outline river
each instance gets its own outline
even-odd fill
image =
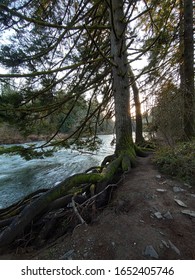
[[[27,161],[18,155],[0,155],[0,208],[4,208],[20,200],[20,199],[36,190],[44,188],[50,188],[54,187],[56,183],[62,181],[66,178],[76,173],[82,172],[93,166],[99,165],[105,156],[113,153],[114,147],[110,144],[113,138],[113,135],[102,135],[98,137],[103,141],[100,147],[93,155],[86,153],[81,153],[77,151],[69,149],[61,149],[54,153],[53,156],[40,159],[35,159]]]

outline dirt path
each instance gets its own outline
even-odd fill
[[[195,259],[195,218],[180,212],[184,210],[190,210],[195,211],[195,186],[191,187],[177,182],[159,174],[153,165],[150,157],[144,158],[139,158],[137,168],[133,169],[131,173],[126,175],[124,181],[118,186],[108,207],[101,212],[91,225],[87,225],[78,226],[71,235],[63,236],[51,246],[46,249],[40,251],[26,256],[26,258],[41,259],[144,259]],[[181,200],[187,207],[180,206]]]

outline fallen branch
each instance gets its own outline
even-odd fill
[[[72,206],[75,213],[79,220],[80,220],[81,224],[87,224],[84,220],[79,213],[77,208],[76,207],[75,201],[73,196],[72,198]]]

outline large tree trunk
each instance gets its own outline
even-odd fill
[[[193,28],[193,0],[185,0],[184,3],[184,89],[184,94],[183,92],[184,100],[184,130],[185,136],[187,139],[191,139],[195,134],[194,121],[194,51]]]
[[[125,40],[125,35],[126,27],[125,18],[123,10],[123,1],[114,0],[110,0],[110,12],[111,34],[111,55],[113,59],[115,64],[112,68],[113,82],[113,90],[115,105],[116,131],[116,155],[124,154],[128,151],[133,151],[134,147],[132,136],[132,127],[130,113],[130,95],[129,88],[128,67],[127,52]]]
[[[180,74],[180,88],[182,94],[184,91],[184,85],[185,81],[184,76],[184,43],[184,5],[183,0],[180,0],[180,16],[179,31],[179,35],[180,39],[179,44],[180,58],[179,56]]]

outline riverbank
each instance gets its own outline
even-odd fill
[[[107,155],[113,154],[114,150],[114,146],[110,146],[110,142],[114,139],[112,135],[101,135],[100,138],[102,142],[98,150],[93,153],[82,153],[76,150],[62,148],[53,153],[52,156],[41,158],[35,158],[31,160],[26,160],[17,154],[12,155],[6,154],[1,154],[0,159],[0,209],[5,208],[38,189],[45,189],[52,188],[57,182],[61,182],[71,175],[82,172],[93,166],[98,166]]]
[[[62,133],[60,132],[56,134],[54,138],[53,139],[53,135],[57,132],[55,131],[50,134],[37,134],[33,133],[27,136],[25,136],[22,134],[20,132],[17,128],[12,126],[8,124],[0,124],[0,145],[19,144],[23,144],[31,142],[45,141],[49,141],[52,137],[52,140],[62,140],[67,138],[70,134],[66,133]],[[102,133],[98,133],[98,135],[109,135],[113,133],[102,132],[104,131],[100,132]]]
[[[47,141],[48,137],[43,135],[30,135],[27,137],[23,137],[20,135],[16,135],[14,138],[4,137],[1,136],[0,143],[0,145],[18,144],[22,144],[30,142]]]
[[[22,144],[31,142],[46,141],[50,140],[53,135],[51,131],[50,130],[51,134],[41,133],[43,134],[39,133],[40,134],[33,133],[27,136],[25,136],[15,127],[6,123],[2,123],[4,124],[0,124],[0,145],[13,144]],[[67,138],[68,135],[64,133],[59,133],[55,136],[55,140],[61,140]]]
[[[61,237],[58,240],[44,248],[40,249],[31,247],[22,250],[18,247],[17,252],[0,256],[3,259],[90,259],[185,259],[194,259],[195,243],[194,231],[195,221],[194,213],[195,209],[195,186],[190,186],[159,173],[152,161],[152,155],[146,158],[138,158],[138,166],[125,176],[123,180],[117,187],[113,194],[109,205],[105,208],[97,212],[91,224],[87,225],[77,226],[72,233]]]
[[[49,135],[39,134],[40,135],[35,134],[31,134],[27,136],[24,136],[21,134],[16,130],[12,131],[13,132],[7,131],[1,131],[0,129],[0,145],[20,144],[21,144],[33,142],[45,141],[49,141],[52,136],[53,135]],[[67,136],[67,134],[59,133],[55,136],[55,140],[60,140],[65,139]]]

